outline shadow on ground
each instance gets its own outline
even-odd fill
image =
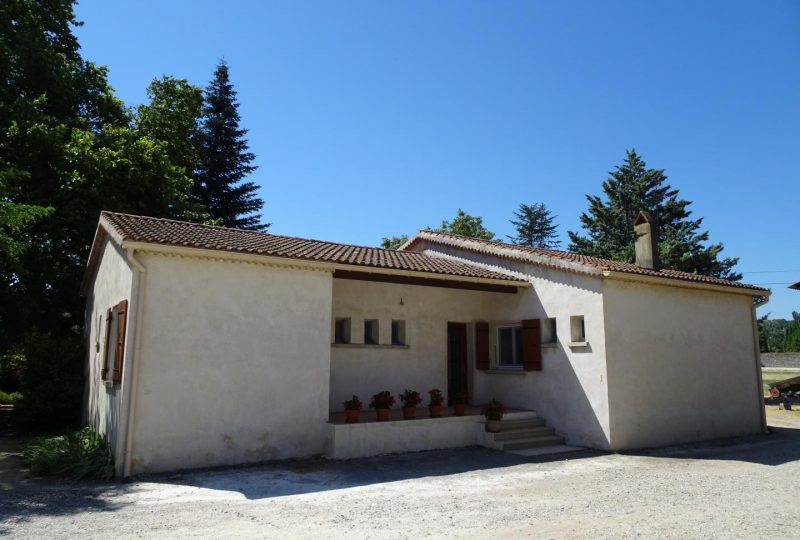
[[[319,492],[430,477],[439,477],[474,471],[494,469],[532,463],[552,463],[556,465],[565,461],[594,457],[605,453],[589,450],[530,457],[513,455],[481,447],[464,448],[393,455],[342,461],[331,461],[320,458],[316,459],[282,462],[278,464],[239,468],[192,471],[178,474],[145,476],[136,478],[136,482],[177,485],[206,489],[238,492],[248,499],[261,499]]]
[[[621,454],[635,456],[659,457],[677,459],[692,459],[737,461],[770,466],[778,466],[783,464],[800,460],[800,428],[770,425],[768,434],[717,440],[662,448],[628,452],[621,452]]]

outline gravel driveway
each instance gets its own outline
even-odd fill
[[[546,457],[527,458],[479,448],[429,452],[334,463],[317,460],[252,468],[155,477],[131,483],[103,485],[22,481],[0,492],[0,535],[36,538],[182,537],[353,538],[655,538],[707,538],[800,537],[800,517],[795,490],[800,473],[800,412],[771,413],[772,434],[762,437],[627,455],[583,452]]]

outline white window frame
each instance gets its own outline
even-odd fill
[[[522,346],[521,339],[522,325],[517,322],[512,324],[503,324],[495,326],[495,368],[501,370],[523,370],[521,354],[518,354]],[[511,333],[512,337],[512,358],[515,359],[519,358],[519,363],[511,364],[501,364],[501,330],[506,329],[518,329],[520,333],[514,332]],[[519,340],[513,337],[519,335]]]

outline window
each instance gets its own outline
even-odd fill
[[[573,316],[570,318],[571,328],[571,341],[579,343],[586,342],[586,337],[584,316],[580,315],[578,316]]]
[[[497,361],[498,367],[507,368],[514,368],[522,366],[522,330],[520,326],[503,326],[497,328]]]
[[[544,319],[542,329],[542,344],[556,344],[558,340],[557,333],[557,327],[555,318],[548,318]]]
[[[351,327],[350,321],[351,322],[350,318],[336,318],[335,322],[334,337],[334,343],[341,344],[345,344],[350,343]]]
[[[370,344],[377,345],[379,342],[379,329],[378,320],[373,319],[371,320],[364,320],[364,344]]]
[[[105,321],[106,325],[105,332],[106,337],[103,358],[103,367],[101,371],[101,376],[103,380],[110,380],[115,384],[121,384],[124,354],[127,313],[128,300],[123,300],[113,307],[107,310]]]
[[[391,328],[391,345],[406,345],[405,325],[405,321],[401,320],[393,320]]]

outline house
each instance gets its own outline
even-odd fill
[[[754,286],[660,268],[650,216],[641,213],[637,221],[637,264],[614,262],[560,251],[529,248],[423,230],[395,251],[115,213],[102,212],[85,273],[87,364],[84,421],[109,436],[120,475],[321,455],[338,458],[474,444],[497,445],[483,432],[478,415],[343,425],[337,418],[344,400],[357,393],[363,400],[384,389],[398,395],[403,389],[468,391],[476,405],[495,397],[513,410],[518,424],[544,419],[569,444],[609,450],[631,449],[758,433],[765,430],[755,309],[770,293]]]

